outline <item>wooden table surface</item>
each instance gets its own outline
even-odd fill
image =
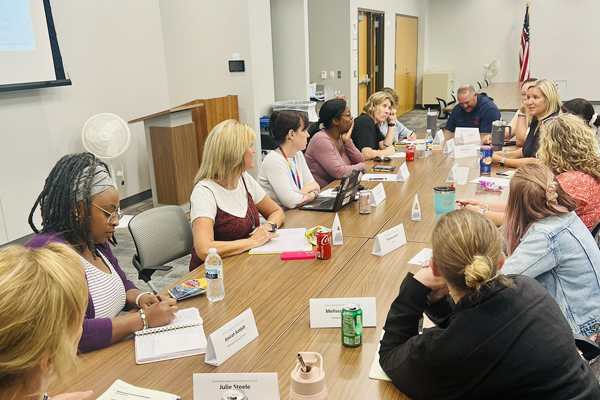
[[[93,398],[97,398],[117,379],[142,387],[174,393],[188,400],[193,398],[192,373],[278,372],[281,399],[288,399],[290,375],[298,351],[315,351],[323,354],[329,398],[380,399],[406,399],[390,382],[370,380],[368,374],[390,305],[397,295],[401,281],[408,271],[416,271],[419,267],[406,262],[428,245],[435,220],[432,187],[444,184],[451,167],[456,163],[470,167],[469,180],[480,176],[476,158],[454,160],[438,151],[433,156],[406,163],[411,174],[406,182],[383,182],[388,197],[368,215],[360,215],[356,201],[339,211],[344,237],[343,246],[333,246],[331,260],[307,260],[281,261],[278,255],[254,255],[243,254],[224,259],[226,297],[222,302],[211,304],[202,296],[180,301],[180,308],[197,307],[204,321],[204,328],[207,336],[247,309],[252,308],[260,336],[217,368],[206,364],[202,355],[142,365],[135,365],[134,342],[131,337],[105,349],[81,355],[80,369],[62,386],[51,385],[49,393],[53,394],[94,389]],[[377,328],[364,328],[363,345],[357,348],[348,348],[341,345],[340,329],[309,329],[309,298],[366,297],[377,298]],[[375,235],[400,223],[404,223],[408,244],[383,257],[371,255]],[[335,213],[290,210],[286,214],[285,228],[310,227],[318,224],[331,227]],[[478,184],[469,183],[456,187],[457,197],[476,197],[490,200],[507,199],[508,189],[499,194],[480,192]],[[422,222],[411,222],[411,209],[415,193],[420,197]],[[202,271],[196,270],[172,285],[201,276]],[[386,165],[401,165],[405,159],[399,158]],[[379,182],[362,182],[365,187],[373,187]],[[373,162],[368,162],[368,172],[372,172]]]
[[[500,111],[517,111],[522,106],[521,91],[521,82],[500,82],[498,83],[493,83],[490,85],[479,90],[478,93],[486,93],[491,98],[493,98],[494,102]],[[459,103],[455,103],[443,109],[446,112],[451,112],[454,107]]]

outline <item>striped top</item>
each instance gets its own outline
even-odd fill
[[[83,264],[88,283],[89,292],[93,302],[95,311],[95,318],[112,318],[117,316],[124,308],[126,300],[125,288],[123,282],[111,264],[104,255],[99,253],[104,262],[109,268],[111,273],[107,274],[91,264],[80,255]]]

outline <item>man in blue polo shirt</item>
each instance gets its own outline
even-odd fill
[[[492,100],[484,93],[478,94],[472,85],[463,85],[457,90],[458,107],[454,107],[444,130],[445,133],[454,133],[457,127],[478,128],[481,135],[486,139],[491,134],[492,126],[492,122],[500,119],[501,115],[497,107]]]

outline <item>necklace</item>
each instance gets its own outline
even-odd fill
[[[299,178],[299,174],[297,169],[297,165],[294,159],[296,174],[294,174],[294,171],[291,166],[290,162],[281,146],[280,145],[279,149],[281,152],[287,163],[294,182],[300,191],[301,187],[301,183]]]
[[[254,215],[250,216],[250,209],[249,202],[246,206],[247,210],[244,219],[248,219],[252,226],[252,227],[253,232],[256,228],[256,226],[253,220]],[[234,193],[232,197],[233,197],[238,205],[242,208],[243,208],[243,206],[237,198],[237,197]],[[248,198],[248,194],[246,190],[245,195],[247,201]],[[236,184],[236,189],[238,185],[239,187],[239,178],[238,180],[238,184]]]

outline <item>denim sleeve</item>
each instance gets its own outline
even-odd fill
[[[500,272],[507,274],[521,274],[534,278],[557,267],[556,250],[556,243],[549,240],[544,234],[536,232],[531,232],[526,235],[510,257],[506,261]]]
[[[396,119],[395,134],[395,139],[397,140],[401,138],[405,138],[412,133],[412,131],[406,127]],[[432,132],[433,135],[435,135],[435,132]]]

